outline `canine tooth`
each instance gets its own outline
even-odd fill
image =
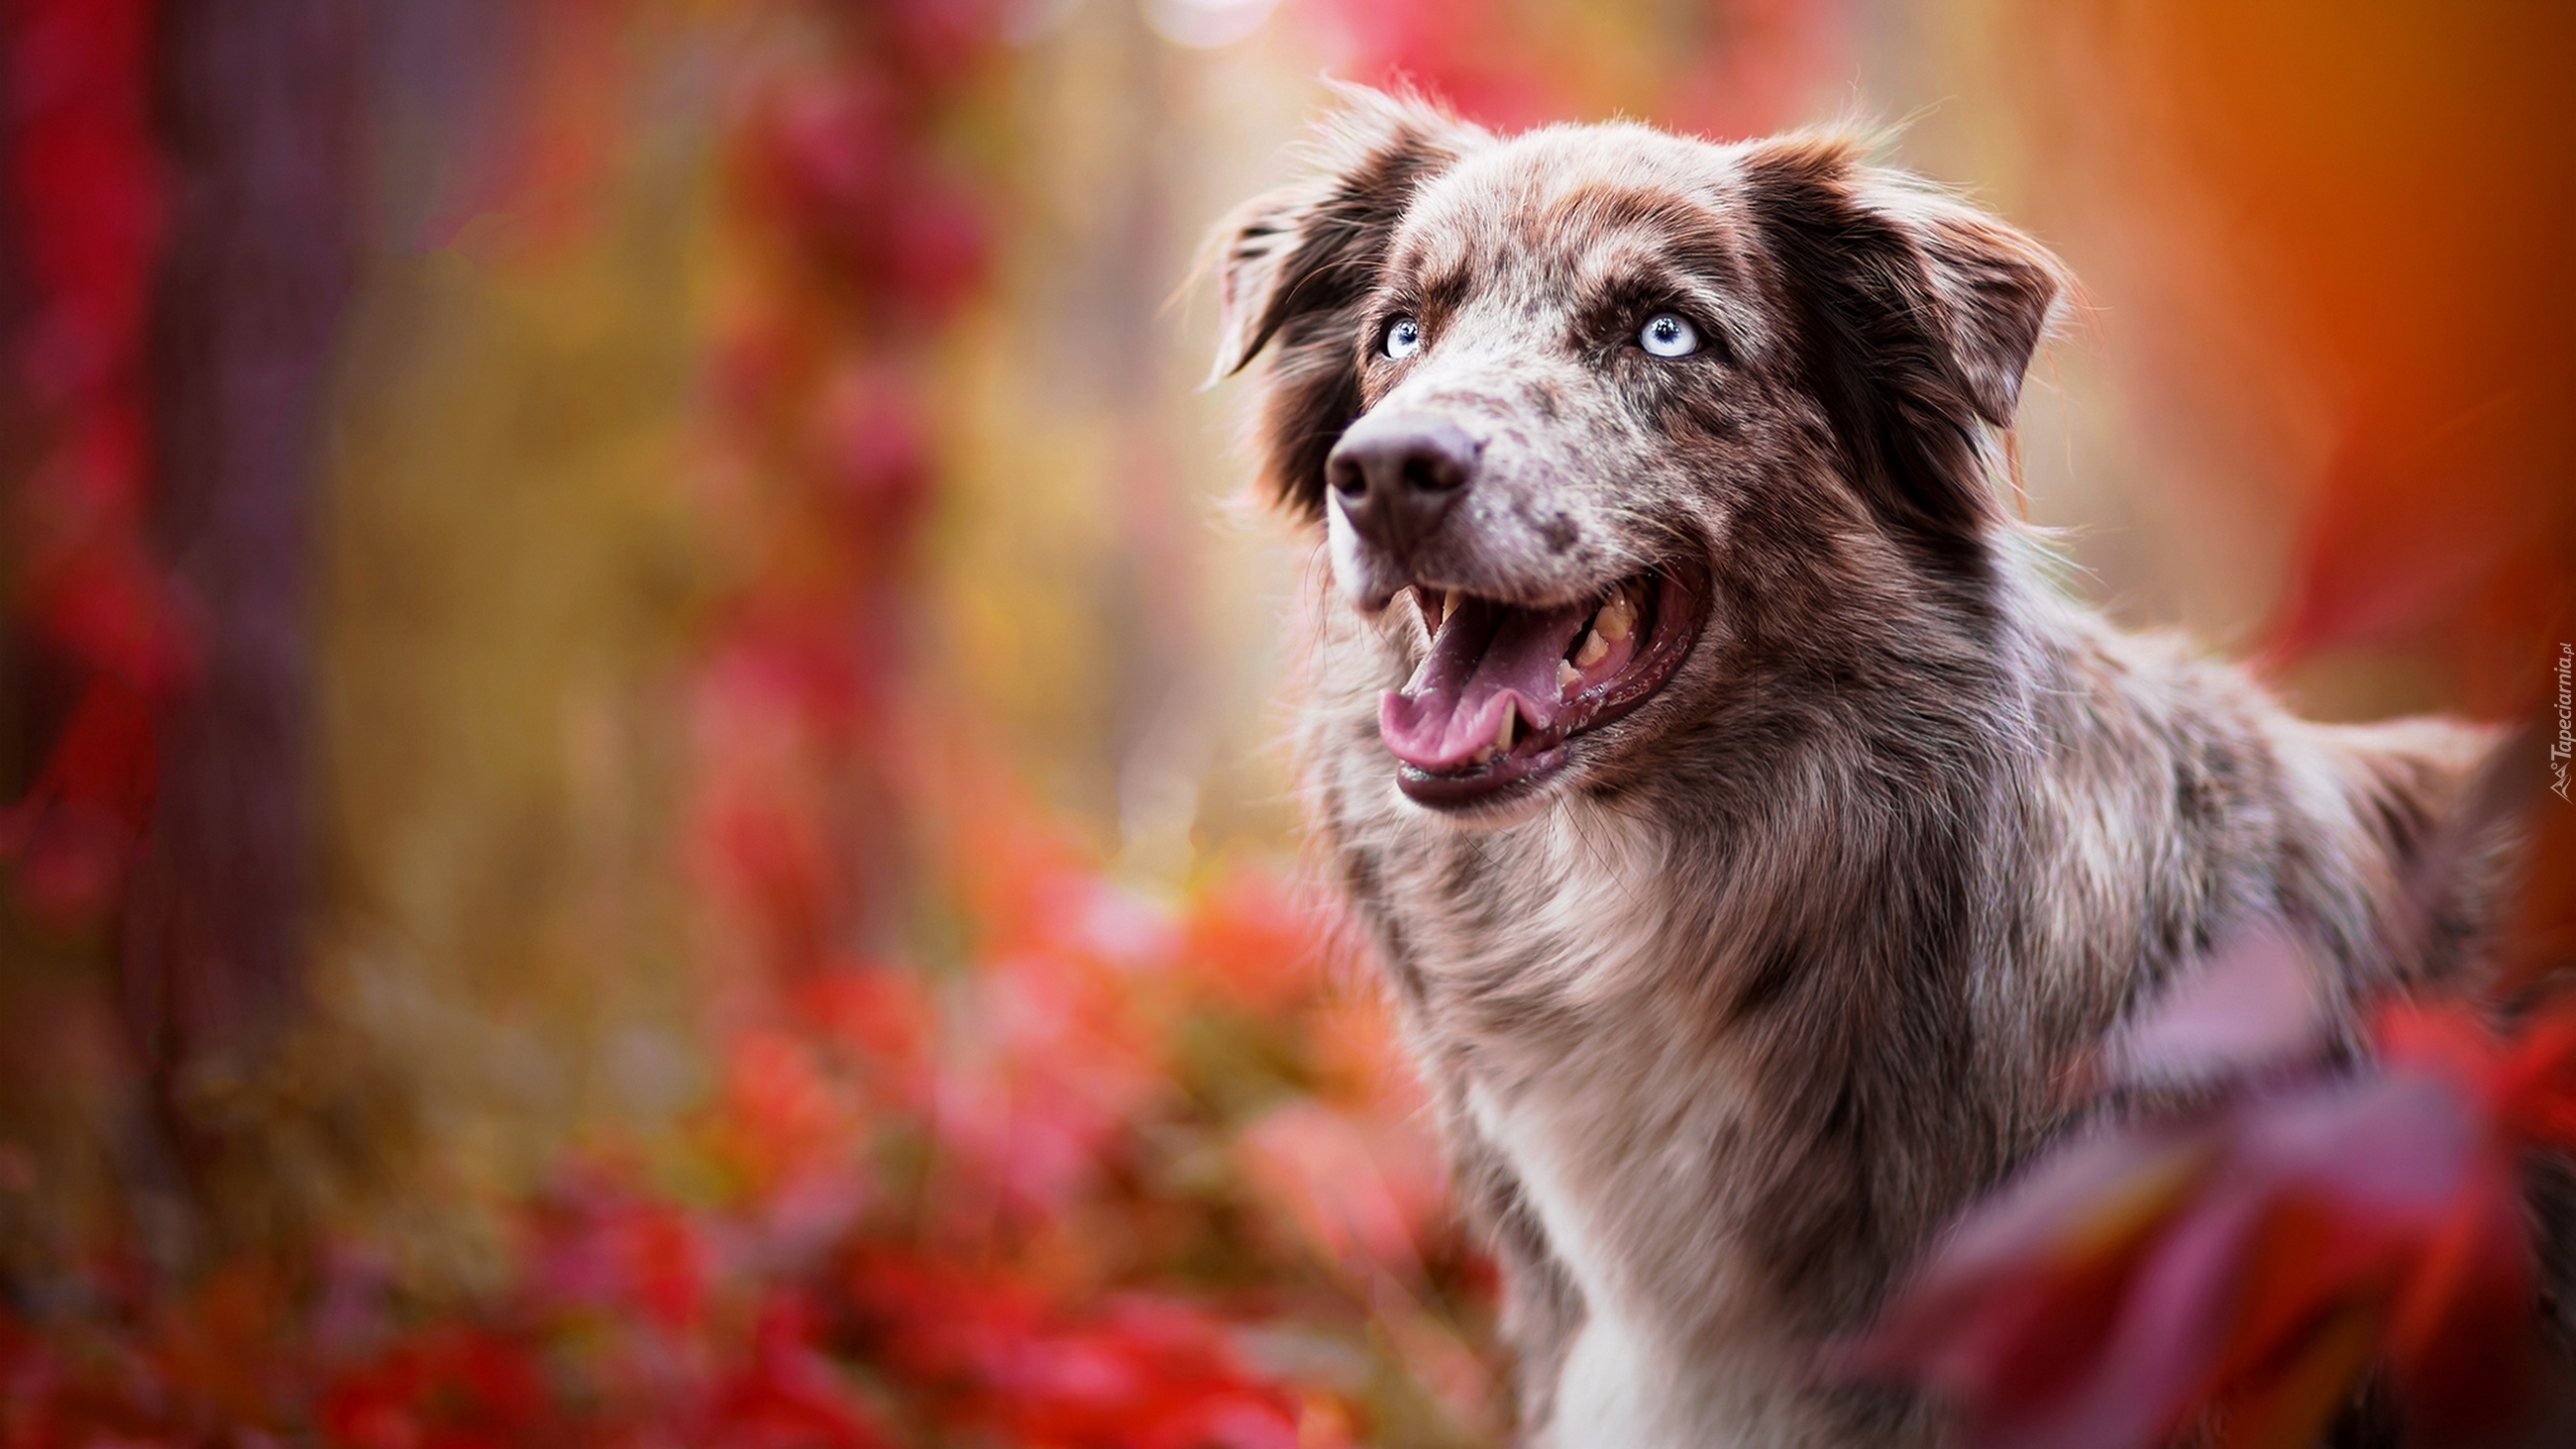
[[[1609,651],[1609,643],[1597,627],[1588,634],[1571,661],[1578,669],[1587,669],[1598,663]]]
[[[1597,633],[1604,639],[1614,642],[1628,638],[1634,626],[1637,611],[1623,588],[1611,596],[1596,616],[1595,625]]]
[[[1507,697],[1505,707],[1499,722],[1493,746],[1497,753],[1508,751],[1513,741],[1517,719],[1517,699]]]
[[[1570,661],[1560,660],[1557,672],[1557,681],[1561,693],[1571,692],[1581,679],[1581,671]]]
[[[1445,591],[1442,596],[1442,604],[1440,614],[1441,623],[1445,625],[1458,608],[1459,596],[1458,591]]]

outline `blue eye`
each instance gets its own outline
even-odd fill
[[[1649,354],[1661,358],[1675,358],[1695,353],[1700,347],[1699,335],[1691,323],[1676,314],[1664,313],[1650,318],[1641,330],[1638,339],[1640,347]]]
[[[1419,350],[1423,341],[1419,324],[1413,318],[1399,318],[1387,330],[1383,348],[1385,355],[1393,360],[1411,356]]]

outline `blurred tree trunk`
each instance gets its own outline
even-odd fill
[[[120,943],[123,1011],[150,1080],[152,1104],[186,1196],[222,1228],[225,1160],[252,1119],[228,1099],[275,1068],[268,1058],[299,1003],[311,848],[308,557],[327,385],[349,278],[353,221],[350,116],[357,38],[350,8],[339,0],[164,0],[152,79],[169,174],[169,223],[150,327],[150,412],[158,469],[152,529],[195,615],[200,671],[161,733],[158,796],[145,850],[127,896]]]

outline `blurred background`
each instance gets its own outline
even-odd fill
[[[0,582],[0,1443],[1341,1445],[1493,1444],[1506,1429],[1485,1267],[1462,1237],[1377,996],[1298,886],[1296,813],[1280,747],[1287,635],[1310,546],[1246,501],[1245,382],[1203,388],[1215,318],[1194,254],[1231,204],[1288,176],[1324,77],[1409,78],[1494,126],[1629,115],[1720,138],[1854,117],[1895,127],[1891,159],[1964,190],[2058,250],[2089,291],[2024,396],[2017,506],[2063,533],[2071,586],[2130,624],[2182,626],[2329,718],[2527,708],[2573,624],[2576,22],[2564,5],[1819,0],[10,0],[0,7]]]

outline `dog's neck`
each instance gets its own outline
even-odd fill
[[[2000,1167],[2003,1124],[1920,1121],[1932,1103],[1990,1115],[1992,1093],[1958,1093],[1961,1076],[1980,1071],[1974,1012],[2011,932],[2007,906],[1983,878],[2043,757],[2032,701],[2050,657],[2070,651],[2012,608],[1982,638],[1956,637],[1943,660],[1889,656],[1837,680],[1780,680],[1725,701],[1659,746],[1656,773],[1613,790],[1569,792],[1532,817],[1497,829],[1462,829],[1395,798],[1368,716],[1353,707],[1326,721],[1316,757],[1327,829],[1351,906],[1394,982],[1417,1046],[1462,1110],[1509,1117],[1529,1103],[1593,1090],[1604,1144],[1645,1129],[1663,1102],[1767,1167],[1728,1185],[1724,1212],[1697,1196],[1639,1185],[1629,1211],[1660,1205],[1678,1214],[1668,1234],[1639,1229],[1637,1241],[1694,1241],[1688,1221],[1726,1221],[1762,1259],[1835,1282],[1804,1300],[1847,1312],[1872,1293],[1888,1265],[1930,1225],[1921,1200],[1953,1198]],[[1825,1174],[1779,1170],[1822,1151],[1871,1167]],[[1628,1169],[1605,1160],[1593,1175],[1613,1180]],[[1852,1222],[1877,1225],[1853,1242]]]

